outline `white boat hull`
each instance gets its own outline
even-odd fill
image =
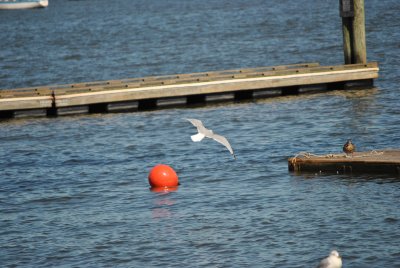
[[[48,0],[44,0],[28,2],[19,2],[11,0],[7,0],[9,1],[0,1],[0,9],[22,9],[39,8],[43,8],[48,6]]]

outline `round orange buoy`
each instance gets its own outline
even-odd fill
[[[149,184],[153,187],[175,187],[179,185],[179,182],[178,177],[175,171],[170,166],[163,164],[159,164],[154,167],[153,167],[148,176]]]

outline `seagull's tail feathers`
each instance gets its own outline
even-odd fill
[[[199,134],[193,135],[191,137],[192,141],[196,142],[200,142],[205,136],[205,135],[201,133],[197,133]]]

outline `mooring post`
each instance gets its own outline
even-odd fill
[[[344,58],[345,64],[365,63],[367,62],[366,49],[365,24],[365,17],[364,0],[340,0],[340,15],[342,18],[343,44]]]
[[[354,55],[353,57],[354,63],[366,63],[367,61],[366,45],[365,22],[365,15],[364,0],[354,0],[354,10],[353,33],[353,43]]]
[[[343,42],[344,60],[345,64],[351,64],[352,62],[352,42],[353,36],[352,38],[353,29],[352,31],[353,26],[354,10],[353,0],[339,0],[340,2],[340,15],[342,18],[342,22]]]

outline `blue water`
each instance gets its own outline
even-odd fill
[[[397,0],[366,2],[366,20],[368,61],[379,61],[381,70],[374,89],[343,91],[212,105],[198,108],[172,109],[147,112],[73,116],[53,118],[25,118],[2,121],[0,127],[0,261],[1,267],[315,267],[320,259],[336,248],[343,257],[343,267],[400,267],[400,180],[397,176],[381,175],[291,174],[287,168],[287,158],[301,151],[316,153],[338,153],[347,138],[352,138],[360,151],[387,148],[400,148],[400,106],[398,102],[400,53],[399,19],[400,5]],[[168,74],[275,65],[315,61],[324,65],[342,64],[341,27],[337,1],[284,0],[274,3],[258,0],[237,1],[193,0],[160,0],[76,1],[52,0],[47,9],[0,11],[0,89]],[[158,163],[170,164],[179,175],[181,184],[176,192],[150,192],[147,179],[150,169]],[[236,162],[226,149],[210,140],[194,144],[189,138],[196,131],[184,118],[197,118],[230,140],[237,156]]]

